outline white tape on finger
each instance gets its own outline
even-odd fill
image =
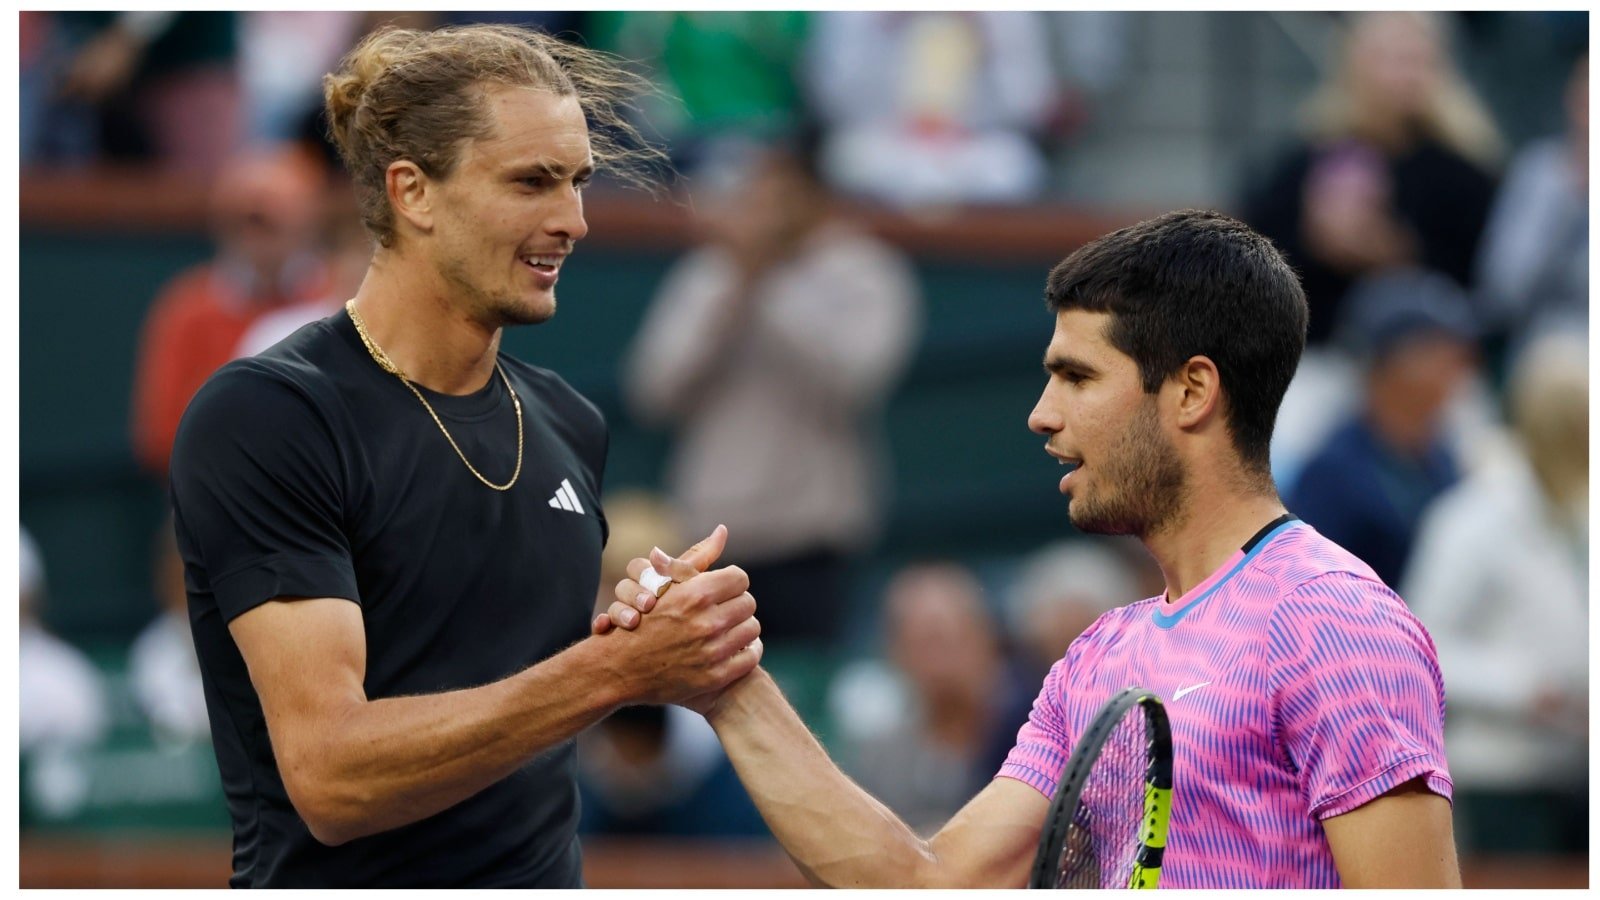
[[[673,582],[671,578],[657,572],[651,567],[647,566],[640,575],[639,584],[659,599]]]

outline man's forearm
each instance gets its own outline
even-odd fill
[[[310,796],[295,797],[295,804],[320,841],[335,844],[409,824],[447,809],[511,774],[535,755],[572,738],[624,702],[626,695],[597,642],[591,638],[514,676],[480,687],[437,694],[379,699],[362,703],[328,722],[321,740],[310,742],[308,759],[280,759],[286,781],[308,786]],[[289,765],[309,767],[306,779],[293,778]]]
[[[757,670],[726,691],[708,717],[743,783],[772,832],[808,878],[816,884],[835,887],[915,887],[929,882],[936,860],[925,843],[889,809],[851,781],[836,767],[764,670]]]

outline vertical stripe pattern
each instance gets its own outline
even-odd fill
[[[1171,606],[1156,597],[1108,612],[1084,633],[1050,672],[999,776],[1019,779],[1051,797],[1078,734],[1107,699],[1130,684],[1149,688],[1164,697],[1173,730],[1175,791],[1161,886],[1183,888],[1338,887],[1340,883],[1320,821],[1342,814],[1413,778],[1424,777],[1429,789],[1448,798],[1452,790],[1443,749],[1444,692],[1433,643],[1421,624],[1365,564],[1300,521],[1292,523],[1229,562]]]

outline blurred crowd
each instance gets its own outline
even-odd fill
[[[640,106],[640,122],[692,179],[698,242],[663,278],[616,378],[631,417],[671,434],[670,460],[658,489],[612,494],[603,586],[652,546],[681,547],[723,522],[738,539],[727,559],[750,571],[773,667],[852,775],[918,828],[934,831],[997,770],[1047,668],[1100,612],[1164,590],[1138,545],[1075,535],[1068,523],[1004,560],[916,559],[890,573],[864,616],[848,608],[883,526],[892,460],[882,436],[882,412],[917,352],[924,312],[914,261],[854,222],[841,200],[903,208],[1046,203],[1074,137],[1117,85],[1144,77],[1128,61],[1134,13],[375,13],[254,12],[22,12],[20,142],[23,167],[116,164],[170,168],[211,182],[211,260],[174,276],[151,304],[138,344],[130,440],[141,468],[162,483],[177,422],[194,391],[221,363],[262,350],[353,296],[372,250],[320,124],[321,76],[370,28],[503,20],[534,25],[640,61],[662,90]],[[1302,275],[1311,308],[1309,346],[1279,419],[1273,469],[1289,509],[1366,560],[1430,628],[1444,670],[1459,839],[1469,854],[1587,850],[1588,668],[1588,77],[1586,40],[1550,45],[1573,60],[1561,91],[1566,127],[1533,140],[1510,141],[1464,71],[1460,17],[1439,13],[1362,13],[1331,18],[1340,37],[1320,82],[1303,97],[1303,120],[1224,207],[1271,237]],[[680,709],[625,708],[583,738],[584,825],[592,833],[707,835],[766,833],[704,721]],[[23,529],[21,548],[21,751],[103,743],[117,706],[95,664],[42,625],[49,567],[74,565],[70,547],[41,552]],[[159,744],[209,740],[176,550],[167,527],[153,538],[159,615],[131,646],[124,689]],[[876,645],[843,631],[870,621]]]

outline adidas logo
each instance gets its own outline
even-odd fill
[[[568,479],[563,479],[560,486],[549,500],[548,505],[553,508],[563,509],[573,513],[583,514],[584,510]]]

